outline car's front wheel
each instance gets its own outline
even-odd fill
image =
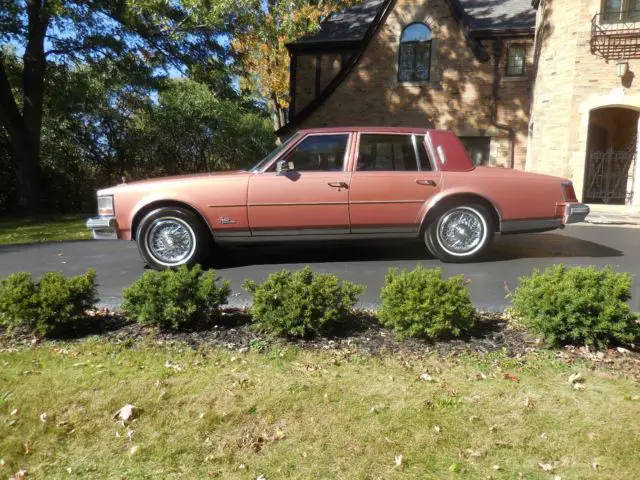
[[[442,261],[458,263],[467,262],[478,258],[486,251],[492,242],[495,230],[491,214],[484,205],[476,204],[472,205],[462,205],[449,208],[442,212],[425,230],[425,243],[432,254]]]
[[[146,264],[155,269],[159,270],[178,267],[182,265],[192,266],[204,261],[210,247],[211,235],[203,221],[191,211],[177,207],[161,207],[150,212],[141,220],[137,232],[136,238],[139,251]]]

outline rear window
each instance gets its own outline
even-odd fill
[[[361,134],[356,171],[407,171],[432,170],[428,159],[424,145],[423,138],[414,135]]]

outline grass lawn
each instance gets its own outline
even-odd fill
[[[637,378],[593,367],[585,360],[570,365],[548,352],[531,353],[518,360],[499,354],[450,356],[393,354],[378,357],[362,356],[353,350],[309,350],[270,346],[262,351],[239,352],[203,346],[195,350],[183,343],[161,344],[153,340],[110,342],[93,338],[77,343],[51,343],[0,352],[0,477],[6,478],[24,468],[29,478],[162,479],[172,478],[269,479],[358,479],[393,478],[544,479],[639,478],[640,408]],[[128,402],[140,408],[139,417],[124,426],[111,416]],[[584,389],[574,390],[567,381],[571,373],[582,372]],[[419,379],[427,371],[433,378]]]
[[[0,245],[47,242],[48,241],[77,240],[91,239],[91,232],[85,228],[85,223],[87,215],[49,215],[47,216],[13,217],[0,217]]]

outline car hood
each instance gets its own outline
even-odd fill
[[[147,190],[156,188],[161,188],[166,185],[170,184],[174,185],[179,184],[198,183],[212,181],[223,181],[227,178],[236,178],[239,176],[247,176],[251,174],[244,170],[235,170],[237,171],[213,172],[191,174],[163,177],[133,181],[125,181],[125,183],[99,190],[97,195],[111,195],[124,190]]]

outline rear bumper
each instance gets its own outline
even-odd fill
[[[590,213],[590,209],[587,205],[579,203],[572,203],[567,205],[565,210],[564,223],[566,224],[570,224],[583,222]]]
[[[118,238],[116,216],[99,216],[90,218],[86,221],[86,227],[92,231],[94,240],[117,240]]]

